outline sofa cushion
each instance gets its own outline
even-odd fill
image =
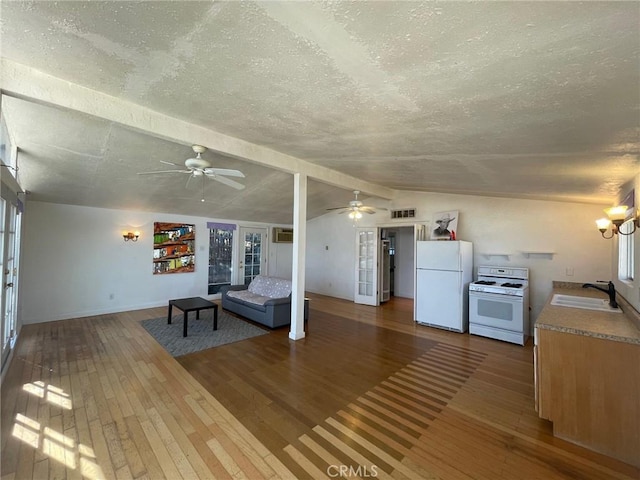
[[[255,293],[248,290],[240,290],[236,291],[228,291],[226,295],[228,297],[237,299],[241,301],[258,305],[264,305],[265,302],[272,299],[270,297],[259,295]]]
[[[248,288],[248,291],[259,296],[273,298],[282,298],[287,297],[291,294],[292,286],[290,280],[274,277],[258,275],[251,282]]]

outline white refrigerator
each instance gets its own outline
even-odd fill
[[[473,275],[473,247],[471,242],[459,241],[417,241],[416,252],[416,273],[414,309],[414,319],[418,323],[463,333],[468,330],[468,287]]]

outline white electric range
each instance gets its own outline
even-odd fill
[[[469,333],[524,345],[529,334],[529,295],[528,284],[529,272],[527,268],[480,266],[477,269],[477,280],[469,285]]]

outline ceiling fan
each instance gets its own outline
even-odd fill
[[[330,211],[339,210],[338,214],[348,213],[348,217],[356,221],[361,218],[363,213],[372,214],[376,213],[376,208],[380,210],[386,210],[385,208],[377,207],[365,206],[362,201],[358,200],[358,196],[361,192],[357,190],[353,191],[355,198],[350,201],[348,206],[341,207],[337,207],[326,209]]]
[[[211,166],[210,162],[202,158],[201,154],[207,150],[205,146],[193,145],[191,149],[196,153],[196,157],[185,160],[184,165],[187,168],[183,170],[165,170],[145,172],[139,172],[138,175],[161,174],[172,174],[176,173],[185,174],[189,174],[187,185],[192,178],[202,177],[203,183],[206,177],[238,190],[243,190],[245,186],[226,177],[246,177],[243,173],[238,170],[231,169],[215,168]],[[180,165],[174,163],[160,160],[160,163],[181,167]]]

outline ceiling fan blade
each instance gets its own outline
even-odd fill
[[[366,208],[370,208],[373,214],[374,213],[378,211],[386,211],[389,209],[382,207],[364,207]]]
[[[180,167],[183,166],[175,163],[174,163],[166,161],[160,160],[160,164],[161,163],[174,166]]]
[[[246,187],[245,186],[233,180],[227,178],[223,176],[209,176],[209,178],[231,187],[238,190],[242,190]]]
[[[376,210],[372,207],[363,206],[358,208],[359,211],[362,212],[370,214],[374,214]]]
[[[235,177],[239,177],[244,178],[245,176],[241,171],[232,169],[226,169],[209,167],[204,169],[204,173],[209,176],[212,175],[221,175]]]
[[[349,207],[334,207],[333,208],[329,208],[325,209],[328,211],[341,210],[347,211],[352,209]]]
[[[176,173],[186,173],[188,174],[193,173],[189,170],[167,170],[163,171],[157,171],[143,172],[139,172],[136,174],[141,175],[155,174]]]

